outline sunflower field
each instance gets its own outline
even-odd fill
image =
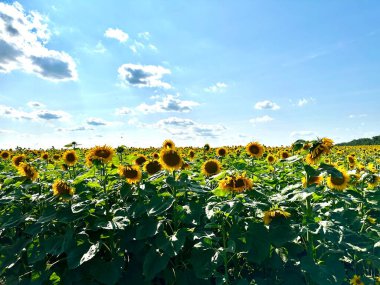
[[[238,285],[255,284],[380,284],[380,161],[379,146],[338,147],[328,137],[311,141],[298,140],[290,147],[266,147],[257,142],[251,142],[245,146],[231,146],[212,148],[207,144],[202,148],[176,147],[174,141],[166,140],[160,148],[141,148],[97,146],[90,149],[78,148],[76,142],[65,149],[34,150],[18,148],[0,151],[0,284],[234,284]]]

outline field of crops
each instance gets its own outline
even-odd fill
[[[245,146],[213,148],[206,144],[203,148],[177,148],[172,140],[165,141],[160,149],[141,149],[122,146],[115,149],[108,146],[96,146],[90,149],[79,148],[75,143],[63,150],[53,149],[43,150],[17,149],[0,151],[0,284],[270,284],[380,284],[380,189],[379,184],[380,146],[344,147],[333,146],[332,140],[324,138],[313,141],[298,141],[289,147],[265,147],[254,141]]]

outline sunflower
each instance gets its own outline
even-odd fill
[[[310,176],[308,182],[306,177],[302,177],[302,182],[303,188],[307,188],[309,186],[315,184],[320,185],[323,180],[324,179],[320,176],[312,176],[311,178]]]
[[[98,160],[104,162],[102,163],[107,163],[111,161],[113,157],[114,153],[114,149],[112,147],[105,145],[103,146],[96,146],[91,149],[90,150],[87,158],[85,159],[89,162],[90,161],[92,161],[91,164],[92,165],[93,160]]]
[[[195,156],[195,152],[192,150],[191,149],[188,153],[188,155],[191,161],[192,160],[193,160]]]
[[[130,183],[130,184],[139,182],[141,180],[142,174],[140,167],[136,165],[129,166],[125,166],[121,165],[118,168],[118,172],[121,177],[126,178],[127,182]]]
[[[152,155],[155,160],[159,159],[159,154],[156,152],[154,152],[153,155]]]
[[[371,174],[373,175],[370,175],[368,182],[368,186],[370,189],[374,189],[380,182],[380,177],[377,175]]]
[[[268,154],[266,158],[267,162],[270,164],[271,164],[275,163],[276,159],[275,159],[274,155],[270,154]]]
[[[77,154],[76,154],[75,150],[68,150],[63,153],[63,159],[66,165],[71,166],[75,165],[78,160]]]
[[[74,193],[74,189],[69,186],[65,181],[60,180],[56,180],[52,185],[53,193],[54,196],[68,196],[69,194],[71,197]]]
[[[1,158],[5,160],[9,159],[10,157],[10,152],[6,151],[2,151],[1,154]]]
[[[236,177],[235,176],[227,177],[219,182],[219,187],[222,189],[238,192],[243,192],[243,191],[251,189],[253,185],[253,183],[251,179],[245,177],[245,175],[244,174]]]
[[[178,151],[169,149],[162,149],[160,153],[160,161],[164,169],[166,169],[170,171],[172,171],[180,169],[182,164],[182,159]]]
[[[350,284],[353,285],[364,285],[364,284],[361,280],[360,276],[356,275],[355,274],[351,280],[350,279]]]
[[[21,175],[26,177],[32,180],[33,181],[37,179],[38,177],[38,173],[35,169],[35,168],[28,164],[23,162],[22,162],[19,164],[18,171]]]
[[[150,175],[152,175],[158,172],[162,169],[162,166],[159,161],[155,160],[154,161],[150,161],[144,165],[144,170]]]
[[[350,177],[344,170],[340,171],[342,175],[342,177],[337,177],[329,176],[327,179],[327,185],[329,188],[342,191],[346,189],[348,185],[350,180]]]
[[[348,155],[347,158],[347,162],[351,165],[355,165],[356,164],[356,160],[354,156]]]
[[[276,209],[272,209],[268,211],[265,211],[264,214],[263,221],[265,225],[269,225],[272,221],[273,219],[286,218],[290,217],[291,215],[290,213],[278,208]]]
[[[281,151],[280,155],[282,159],[285,159],[290,157],[290,154],[286,151]]]
[[[211,176],[217,174],[221,171],[221,165],[219,161],[215,159],[210,159],[203,163],[202,167],[201,168],[202,173],[206,176]]]
[[[60,160],[61,156],[60,154],[54,154],[53,156],[53,160],[57,161]]]
[[[222,157],[226,156],[227,152],[226,148],[221,147],[219,148],[218,148],[216,152],[218,156]]]
[[[246,149],[247,153],[251,156],[256,158],[260,158],[263,154],[264,152],[264,148],[260,143],[256,142],[249,142],[251,143],[247,144]]]
[[[12,162],[15,167],[19,167],[20,163],[25,161],[26,157],[24,154],[20,154],[22,155],[17,155],[12,157]]]
[[[314,158],[313,157],[311,153],[310,153],[306,155],[305,160],[307,164],[311,165],[315,165],[318,161],[320,157],[319,156]]]
[[[44,160],[48,160],[49,156],[50,155],[46,152],[44,152],[41,154],[41,158]]]
[[[142,166],[147,160],[146,156],[142,155],[140,155],[135,159],[134,163],[137,165]]]
[[[175,148],[175,144],[172,140],[168,139],[164,141],[162,145],[162,148],[165,149],[170,149],[174,150]]]
[[[205,152],[208,152],[210,149],[210,145],[209,144],[205,144],[203,148]]]

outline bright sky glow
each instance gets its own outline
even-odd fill
[[[246,144],[255,140],[268,145],[288,145],[300,138],[311,139],[326,136],[337,142],[380,135],[380,19],[380,1],[341,1],[309,1],[305,0],[263,1],[240,0],[234,1],[201,0],[187,1],[121,1],[27,0],[16,2],[3,0],[0,4],[0,149],[19,146],[35,148],[60,147],[73,141],[89,146],[101,144],[136,146],[160,146],[164,140],[170,138],[178,145],[201,146],[208,142],[211,146]]]

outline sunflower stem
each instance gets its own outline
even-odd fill
[[[224,277],[226,284],[229,284],[228,266],[228,261],[227,250],[227,239],[226,226],[226,222],[223,218],[224,223],[223,224],[222,230],[223,246],[223,254],[224,272]]]

